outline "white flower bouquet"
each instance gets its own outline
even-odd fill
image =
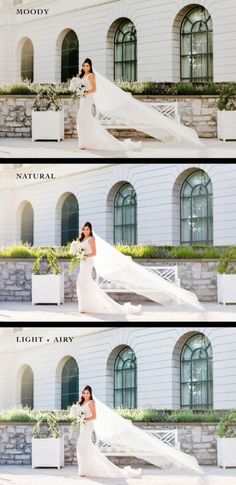
[[[79,100],[84,97],[85,97],[86,91],[87,91],[85,86],[81,78],[77,77],[73,77],[70,83],[69,88],[73,93],[72,98],[73,101],[75,101]]]
[[[73,256],[73,258],[72,258],[69,270],[69,274],[73,273],[76,268],[82,261],[86,261],[86,253],[84,248],[80,242],[81,241],[73,241],[71,245],[70,252]]]
[[[72,436],[73,432],[77,431],[78,427],[84,424],[86,424],[86,416],[82,411],[81,406],[78,404],[73,404],[70,411],[69,416],[72,419],[70,431],[70,437]]]

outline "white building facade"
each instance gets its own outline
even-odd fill
[[[21,241],[38,246],[55,246],[65,245],[79,236],[83,224],[87,221],[92,223],[95,231],[110,243],[165,245],[187,245],[198,243],[212,245],[236,245],[236,164],[218,163],[200,163],[193,161],[189,163],[73,163],[14,164],[8,163],[0,165],[0,246],[10,246]],[[39,179],[40,175],[44,177],[53,177],[53,179]]]
[[[236,5],[234,0],[204,0],[200,2],[181,0],[148,0],[144,3],[140,0],[45,0],[0,0],[0,82],[8,83],[25,78],[38,82],[57,83],[64,81],[78,73],[78,67],[86,57],[92,58],[97,69],[111,79],[120,80],[142,80],[166,82],[214,80],[215,81],[235,81],[236,71]]]
[[[96,396],[112,407],[134,407],[164,409],[210,408],[219,409],[228,409],[236,407],[236,329],[228,327],[146,327],[127,327],[35,328],[29,327],[1,328],[0,345],[0,362],[1,366],[0,387],[0,409],[6,409],[21,405],[27,405],[36,409],[64,409],[78,399],[84,386],[91,385]],[[55,344],[55,338],[62,340]],[[71,341],[63,342],[66,338]]]

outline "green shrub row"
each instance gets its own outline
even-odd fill
[[[224,410],[166,410],[144,409],[118,409],[117,411],[119,415],[134,422],[218,422],[227,416],[228,411]],[[52,412],[47,410],[32,410],[26,407],[24,408],[18,408],[6,411],[0,411],[0,422],[30,422],[34,423],[41,419],[44,414],[46,422],[48,414]],[[70,422],[73,420],[68,417],[70,407],[66,410],[53,410],[53,412],[58,422]]]
[[[124,90],[124,91],[132,93],[134,95],[153,95],[160,96],[183,95],[214,95],[219,96],[221,93],[229,91],[236,94],[236,83],[232,82],[228,83],[224,82],[198,82],[194,83],[188,82],[180,82],[176,83],[168,82],[119,82],[116,84]],[[59,96],[68,95],[73,95],[69,88],[69,83],[51,84],[30,83],[30,82],[26,80],[24,81],[16,82],[10,85],[0,85],[0,95],[36,95],[44,88],[45,92],[53,87],[53,89]]]
[[[201,245],[180,247],[172,246],[135,245],[135,246],[119,245],[115,247],[122,253],[136,259],[219,259],[222,255],[226,255],[229,252],[236,255],[236,246],[219,246],[213,247]],[[62,259],[71,259],[72,257],[69,252],[69,246],[65,247],[61,247],[57,246],[52,248],[48,247],[31,247],[27,244],[23,244],[0,249],[0,258],[9,259],[37,259],[42,253],[49,254],[53,249],[57,258]]]

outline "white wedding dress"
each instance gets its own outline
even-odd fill
[[[79,148],[84,148],[98,150],[124,151],[131,150],[139,150],[142,146],[142,142],[133,142],[129,139],[124,141],[120,141],[111,135],[100,123],[93,115],[93,111],[95,108],[95,102],[93,94],[90,94],[80,99],[80,105],[77,116],[77,128],[79,144]],[[87,91],[90,90],[92,86],[89,79],[89,75],[85,75],[81,80]]]
[[[103,442],[117,449],[117,447],[131,456],[135,456],[152,464],[157,467],[164,469],[172,469],[179,470],[184,469],[196,474],[203,474],[203,471],[194,457],[175,449],[152,435],[132,424],[132,422],[122,417],[99,400],[94,397],[96,409],[96,419],[80,425],[80,432],[77,444],[77,454],[79,474],[82,475],[100,478],[124,478],[141,477],[142,469],[134,469],[129,466],[122,469],[112,463],[93,443],[92,439],[93,431],[95,431],[96,439],[97,444]],[[91,417],[91,412],[89,406],[90,401],[78,407],[87,417]]]
[[[121,305],[116,302],[106,294],[92,278],[92,272],[94,265],[94,258],[90,257],[85,261],[81,261],[79,273],[77,281],[77,292],[80,312],[104,314],[140,314],[142,311],[142,305],[135,306],[128,303]],[[90,238],[81,242],[86,254],[90,254],[92,252],[91,247],[88,241]],[[74,246],[72,242],[71,253],[73,254],[76,241]]]
[[[142,147],[142,141],[134,142],[129,139],[121,141],[112,136],[100,123],[99,119],[104,118],[116,126],[121,125],[125,128],[132,128],[147,134],[162,142],[174,143],[182,141],[195,145],[200,148],[204,147],[203,142],[199,139],[195,130],[185,126],[169,118],[158,111],[147,106],[146,103],[139,101],[129,93],[124,91],[111,81],[103,76],[95,70],[96,82],[96,93],[80,97],[80,104],[77,117],[77,129],[79,141],[79,147],[97,150],[108,150],[117,151],[140,150]],[[86,90],[91,90],[91,84],[88,73],[81,78],[77,77],[72,79],[71,84],[71,89],[77,91],[73,81],[76,81],[78,87],[84,85]]]
[[[79,470],[79,474],[92,477],[115,478],[120,478],[137,477],[141,476],[142,470],[140,469],[135,470],[128,466],[123,469],[119,468],[114,464],[102,453],[99,450],[93,443],[92,436],[94,429],[93,421],[90,421],[85,424],[80,424],[80,432],[77,444],[77,457]],[[81,406],[81,411],[88,417],[92,416],[89,406],[89,402]]]
[[[84,261],[80,262],[80,268],[77,283],[77,292],[80,312],[118,315],[123,314],[142,314],[142,305],[135,306],[128,302],[121,306],[106,294],[104,290],[94,281],[92,275],[93,267],[95,268],[97,277],[113,283],[114,287],[127,289],[127,293],[131,291],[137,294],[145,297],[159,304],[169,307],[175,305],[179,306],[190,307],[196,311],[204,311],[196,295],[165,280],[162,277],[152,273],[141,265],[133,261],[132,258],[123,254],[92,231],[95,237],[96,247],[96,257],[91,257]],[[70,248],[70,253],[75,256],[82,246],[86,254],[91,254],[92,250],[88,239],[81,242],[73,241]]]

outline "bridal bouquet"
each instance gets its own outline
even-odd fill
[[[73,258],[72,258],[69,270],[69,274],[73,273],[76,268],[82,261],[86,261],[86,253],[84,248],[80,242],[78,241],[73,241],[71,245],[70,252],[73,256]]]
[[[72,436],[73,432],[77,431],[79,425],[80,426],[86,423],[86,415],[82,412],[81,407],[81,406],[77,404],[73,404],[70,411],[69,416],[72,419],[70,431],[70,439]]]
[[[69,88],[73,93],[72,98],[73,101],[75,101],[79,100],[84,97],[85,97],[86,91],[87,90],[81,78],[77,77],[73,77],[70,83]]]

